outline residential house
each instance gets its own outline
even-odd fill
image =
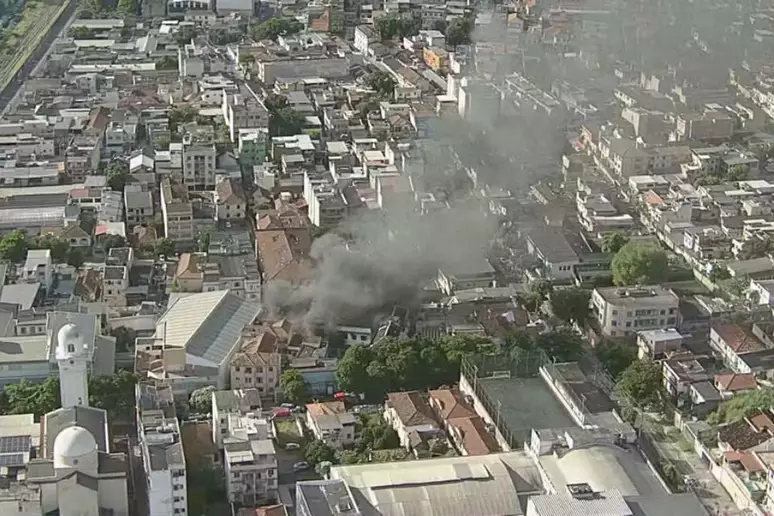
[[[397,432],[400,440],[401,446],[409,450],[416,444],[423,441],[421,434],[426,433],[437,433],[438,426],[435,420],[433,411],[424,395],[418,391],[389,393],[385,406],[383,417],[388,424]]]
[[[578,255],[560,229],[549,227],[532,230],[527,237],[527,247],[529,254],[536,257],[542,263],[544,276],[548,279],[559,280],[571,280],[574,276],[574,267],[581,263]]]
[[[308,255],[311,248],[311,233],[302,215],[295,211],[291,210],[280,213],[273,213],[262,216],[257,220],[255,237],[256,243],[256,250],[262,274],[264,284],[276,280],[281,280],[294,284],[302,282],[307,279],[311,271],[312,262]]]
[[[646,357],[652,360],[659,360],[664,358],[668,355],[678,351],[682,348],[683,342],[683,336],[676,330],[671,328],[669,329],[645,330],[637,333],[638,356],[641,360]]]
[[[710,333],[710,345],[715,353],[723,360],[724,364],[735,372],[742,373],[747,373],[746,366],[742,357],[748,353],[766,351],[766,346],[753,332],[752,327],[746,325],[736,324],[731,324],[716,324],[712,326]]]
[[[241,186],[237,180],[230,178],[225,178],[216,185],[215,189],[216,219],[220,221],[244,220],[246,216],[247,203],[245,194]]]
[[[668,393],[673,397],[677,397],[688,392],[691,384],[708,381],[712,378],[711,367],[712,359],[704,357],[698,358],[692,355],[688,357],[664,360],[662,364],[663,369],[664,385]]]
[[[451,440],[461,455],[482,455],[501,451],[493,434],[493,430],[488,425],[476,412],[458,389],[440,389],[428,391],[428,402],[443,425],[447,435]]]
[[[334,449],[338,449],[355,443],[355,437],[356,419],[354,415],[346,410],[344,403],[339,401],[306,404],[306,424],[316,438]]]
[[[750,373],[743,374],[731,373],[719,374],[715,376],[714,382],[717,390],[724,399],[729,399],[738,393],[753,391],[758,389],[758,384],[754,374]]]

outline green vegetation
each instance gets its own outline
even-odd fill
[[[282,372],[280,379],[280,388],[286,401],[299,405],[304,404],[309,398],[308,390],[301,374],[297,369],[287,369]]]
[[[616,380],[637,358],[637,348],[633,343],[616,341],[604,341],[595,348],[594,353],[597,358],[611,376]]]
[[[237,43],[244,37],[244,33],[238,30],[226,29],[211,29],[208,34],[208,39],[213,45],[220,46]]]
[[[152,251],[156,257],[164,256],[168,257],[175,254],[175,247],[174,242],[166,238],[159,238],[154,241]]]
[[[135,345],[136,335],[136,331],[131,328],[122,326],[112,329],[111,335],[116,338],[116,350],[119,352],[126,352],[133,349]]]
[[[727,280],[731,278],[730,272],[727,267],[721,264],[715,264],[713,268],[708,277],[712,282],[716,283],[719,281]]]
[[[588,319],[590,314],[590,299],[591,291],[579,288],[571,288],[569,289],[560,289],[554,290],[550,295],[551,312],[559,319],[568,324],[577,324],[582,328]]]
[[[742,181],[748,178],[749,172],[750,170],[748,165],[740,164],[742,165],[737,165],[728,170],[724,176],[721,172],[703,175],[697,181],[697,185],[711,186],[720,184],[724,182],[731,182]]]
[[[66,263],[71,266],[77,269],[81,268],[85,262],[85,257],[84,252],[77,248],[69,248],[66,258]]]
[[[265,99],[264,103],[269,113],[269,133],[271,137],[284,136],[291,136],[302,133],[305,123],[305,117],[290,107],[287,98],[279,95],[271,94]]]
[[[186,475],[188,506],[188,513],[192,515],[197,515],[214,514],[215,507],[221,507],[216,514],[223,514],[223,501],[227,497],[225,485],[225,478],[222,470],[217,467],[205,465],[187,467]]]
[[[602,251],[612,254],[616,254],[629,242],[629,238],[617,232],[612,232],[604,235],[602,243]]]
[[[647,359],[645,360],[636,360],[619,375],[617,385],[619,392],[634,406],[642,408],[660,408],[665,398],[662,369],[660,364]]]
[[[250,36],[256,41],[270,40],[275,41],[281,36],[291,36],[300,32],[303,28],[302,24],[294,20],[279,18],[274,18],[265,22],[251,25],[249,31]]]
[[[338,462],[335,450],[323,442],[318,440],[314,440],[307,444],[304,449],[304,457],[311,465],[316,466],[322,462],[330,462],[335,464]]]
[[[107,253],[110,249],[115,248],[126,247],[127,245],[126,239],[123,236],[115,234],[109,234],[101,237],[100,245],[103,251],[103,252]]]
[[[737,394],[729,400],[722,402],[716,411],[711,414],[707,420],[710,424],[722,424],[733,423],[759,411],[771,408],[774,404],[774,389],[766,388],[759,390],[751,391]]]
[[[561,328],[556,330],[538,334],[522,329],[517,329],[508,333],[505,337],[505,349],[514,358],[539,351],[558,362],[568,362],[575,361],[582,357],[585,353],[581,339],[574,331],[566,328]]]
[[[183,105],[178,107],[175,107],[169,111],[168,117],[170,130],[173,135],[179,135],[181,125],[191,123],[195,121],[199,111],[194,107],[190,105]]]
[[[38,236],[33,247],[40,249],[50,249],[52,260],[58,264],[66,261],[70,247],[68,242],[59,238],[53,234],[47,233],[48,234]]]
[[[189,25],[184,25],[177,30],[174,35],[174,40],[181,46],[189,44],[196,34],[196,31],[194,27]]]
[[[613,280],[616,285],[657,284],[665,280],[669,271],[669,263],[667,253],[657,245],[648,243],[629,242],[621,248],[612,261],[612,270]]]
[[[33,413],[37,418],[60,407],[59,379],[55,377],[49,377],[41,383],[33,383],[25,379],[18,383],[7,385],[3,392],[2,414],[18,414]],[[111,376],[95,376],[89,378],[89,402],[91,406],[107,410],[114,420],[130,421],[135,401],[134,396],[134,386],[136,382],[136,376],[130,372],[122,370]]]
[[[130,177],[128,165],[120,161],[113,161],[106,167],[107,185],[114,191],[123,192]]]
[[[445,33],[447,46],[454,47],[461,45],[469,45],[472,41],[472,33],[475,27],[475,18],[472,14],[457,18],[456,18],[449,23]]]
[[[367,83],[370,88],[374,89],[381,98],[386,99],[392,99],[394,95],[394,91],[397,83],[389,73],[381,71],[378,71],[369,77]]]
[[[357,450],[361,453],[371,450],[381,450],[392,449],[400,447],[400,442],[399,437],[393,428],[387,425],[379,413],[372,416],[360,416],[360,422],[362,427],[360,440],[358,444]]]
[[[402,39],[406,37],[416,35],[421,27],[421,20],[411,17],[405,17],[385,16],[375,21],[374,27],[379,34],[382,40]]]
[[[25,233],[20,230],[15,230],[3,237],[0,241],[0,258],[8,261],[12,263],[19,263],[25,259],[27,251],[30,246]]]
[[[168,56],[164,56],[156,60],[155,63],[156,70],[178,70],[178,61],[177,57]]]
[[[382,402],[386,393],[398,390],[407,390],[424,389],[453,384],[458,379],[461,360],[468,355],[493,353],[497,350],[495,344],[488,339],[474,336],[461,335],[445,338],[439,341],[425,340],[417,338],[396,340],[387,338],[374,347],[358,344],[349,347],[339,363],[336,373],[337,383],[342,390],[364,394],[369,401]]]
[[[192,412],[203,414],[209,414],[212,410],[212,393],[217,389],[213,386],[207,386],[194,390],[189,397],[189,407]]]

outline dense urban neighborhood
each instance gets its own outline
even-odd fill
[[[761,0],[320,0],[6,0],[0,9],[0,515],[30,516],[774,516],[774,6]]]

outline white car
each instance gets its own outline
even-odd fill
[[[285,444],[285,449],[288,450],[298,450],[300,447],[301,446],[297,443],[293,442],[290,442]]]

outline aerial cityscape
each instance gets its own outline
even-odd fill
[[[2,0],[0,12],[0,516],[774,516],[774,3],[757,0],[38,0]]]

